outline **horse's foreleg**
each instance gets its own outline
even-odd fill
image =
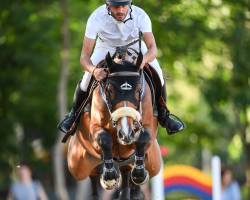
[[[141,132],[139,137],[135,143],[136,147],[135,163],[131,172],[131,178],[133,182],[137,185],[141,185],[147,182],[149,178],[149,176],[148,172],[145,168],[145,164],[144,162],[146,145],[147,145],[150,139],[150,133],[145,128],[145,130]]]
[[[101,184],[104,189],[112,189],[117,186],[118,180],[118,174],[115,168],[114,167],[113,162],[112,149],[113,143],[111,135],[106,132],[107,131],[103,131],[98,135],[97,139],[98,145],[102,148],[103,154],[104,164],[103,173],[100,180]]]

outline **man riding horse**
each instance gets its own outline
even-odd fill
[[[74,96],[73,102],[73,106],[71,111],[62,122],[59,123],[58,128],[62,131],[66,133],[70,130],[77,117],[77,112],[82,102],[87,98],[87,89],[89,85],[92,74],[97,81],[101,81],[105,79],[108,72],[102,68],[96,68],[97,64],[102,60],[103,60],[109,51],[112,56],[115,52],[117,47],[125,47],[129,44],[131,48],[138,52],[141,50],[143,57],[142,63],[140,67],[142,70],[146,63],[149,63],[157,73],[160,79],[161,85],[162,97],[166,103],[166,89],[162,71],[156,58],[157,54],[157,49],[153,33],[152,32],[152,27],[150,19],[144,10],[136,6],[132,5],[132,0],[105,0],[106,4],[99,7],[92,13],[88,20],[80,59],[80,63],[86,71],[81,81],[77,85]],[[157,98],[158,120],[161,126],[167,129],[168,134],[177,133],[185,128],[183,124],[171,117],[170,113],[165,104],[160,103]],[[140,38],[139,31],[142,32],[143,41],[141,41],[140,50],[138,43],[135,42]],[[92,52],[95,42],[96,44],[93,53]],[[98,36],[96,41],[97,34]]]

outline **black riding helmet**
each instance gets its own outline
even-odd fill
[[[132,0],[105,0],[106,4],[108,4],[114,6],[120,6],[127,5],[132,3]]]

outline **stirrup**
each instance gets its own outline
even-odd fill
[[[67,133],[71,135],[75,135],[73,134],[77,131],[76,130],[78,124],[78,120],[75,120],[68,131],[61,128],[61,125],[68,119],[70,114],[66,115],[66,117],[57,125],[57,129],[58,129],[63,132],[67,134]]]
[[[186,126],[184,122],[177,116],[173,114],[169,113],[169,117],[173,117],[172,116],[175,118],[182,124],[183,128],[177,131],[173,131],[169,130],[168,125],[169,122],[167,120],[166,128],[168,135],[171,135],[181,131],[186,128]]]
[[[60,122],[59,123],[57,126],[57,129],[64,133],[68,133],[66,131],[61,128],[61,126],[66,120],[68,116],[68,115]]]
[[[66,133],[62,140],[62,143],[66,143],[66,142],[71,135],[72,137],[75,133],[77,128],[77,124],[76,123],[78,122],[74,122],[69,131],[67,132]],[[60,128],[57,129],[62,130]]]

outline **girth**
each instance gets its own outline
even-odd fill
[[[124,166],[126,166],[134,162],[135,160],[135,152],[127,158],[120,158],[119,160],[115,158],[113,158],[114,160],[114,167],[116,168],[120,168]]]

